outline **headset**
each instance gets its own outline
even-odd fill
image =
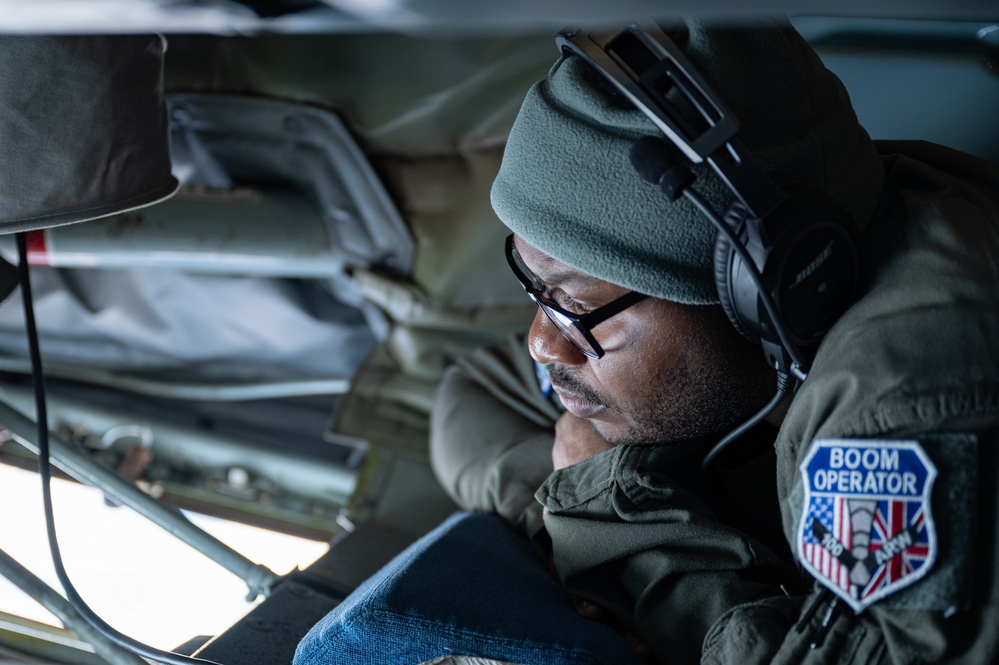
[[[669,199],[687,198],[715,227],[714,276],[721,305],[735,329],[747,339],[761,345],[769,365],[778,373],[778,392],[766,407],[716,445],[704,460],[705,466],[730,442],[767,416],[780,402],[792,382],[807,379],[807,361],[823,336],[853,301],[860,280],[856,221],[826,194],[801,182],[774,182],[738,138],[739,121],[676,44],[656,24],[647,21],[633,24],[618,33],[592,33],[570,28],[559,33],[555,42],[562,53],[579,56],[656,125],[664,137],[644,136],[633,145],[629,158],[641,177],[658,185]],[[719,215],[692,187],[695,177],[689,165],[706,163],[730,190],[734,199],[724,215]]]

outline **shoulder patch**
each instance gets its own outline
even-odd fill
[[[816,439],[800,466],[804,488],[804,506],[797,533],[797,554],[804,568],[859,613],[871,604],[919,580],[930,570],[937,557],[937,538],[930,508],[930,495],[938,471],[917,441],[844,439]]]

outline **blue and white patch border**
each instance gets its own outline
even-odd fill
[[[813,575],[815,579],[842,599],[858,614],[872,604],[916,582],[927,574],[935,563],[938,552],[936,529],[930,507],[930,501],[934,482],[938,474],[936,468],[917,440],[865,439],[815,439],[799,466],[804,492],[803,504],[796,534],[796,555],[804,569]],[[811,526],[808,519],[811,515],[814,502],[820,499],[845,499],[849,495],[833,491],[818,491],[813,488],[813,478],[808,471],[818,454],[834,448],[906,452],[914,455],[923,466],[926,474],[920,494],[921,525],[925,532],[927,554],[918,569],[902,578],[860,598],[863,589],[849,581],[843,587],[842,578],[838,582],[813,563],[806,550],[807,529]],[[871,501],[906,501],[899,494],[889,492],[867,494],[855,494],[849,496],[864,497]],[[843,549],[843,544],[836,541],[832,547],[825,547],[833,557],[836,543]],[[890,558],[873,570],[877,571],[890,562]]]

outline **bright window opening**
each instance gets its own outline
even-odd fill
[[[72,581],[88,605],[115,629],[159,649],[172,650],[195,636],[219,634],[243,617],[255,604],[246,601],[247,585],[231,573],[128,508],[107,506],[101,491],[68,481],[52,480],[56,528],[65,566]],[[62,594],[50,557],[45,531],[40,478],[37,474],[0,464],[0,548]],[[192,521],[248,558],[280,574],[308,566],[326,551],[328,545],[215,518],[186,513]],[[61,622],[5,578],[0,575],[0,611],[59,626]]]

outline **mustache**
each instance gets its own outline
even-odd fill
[[[604,398],[593,390],[583,382],[565,366],[551,363],[545,366],[545,369],[553,383],[571,393],[587,401],[609,408],[611,407]]]

